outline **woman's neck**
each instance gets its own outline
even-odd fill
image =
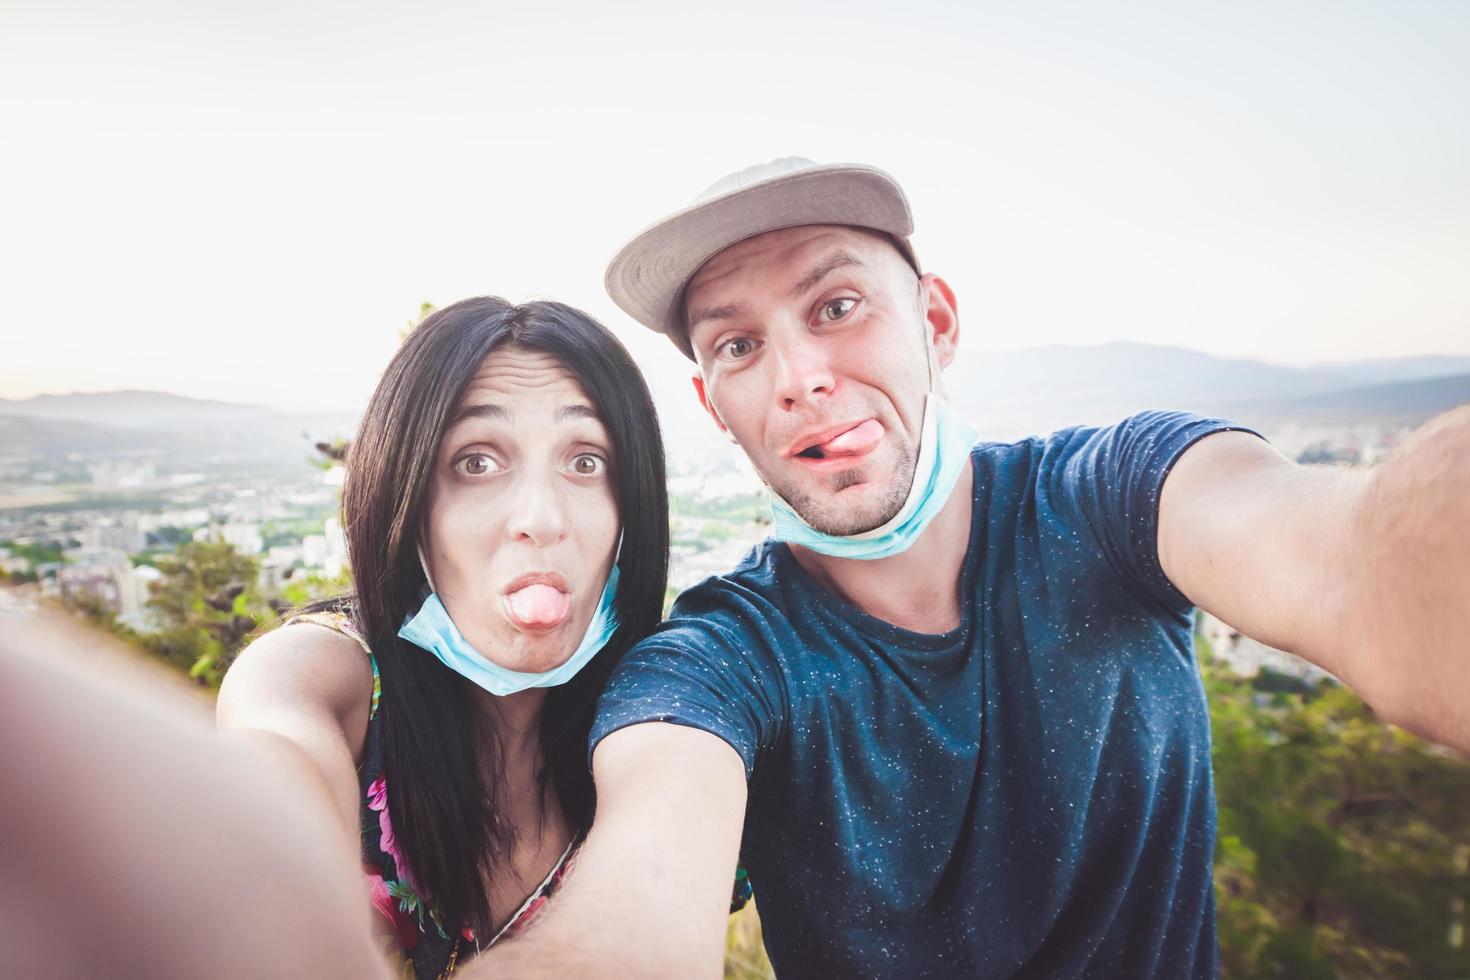
[[[514,834],[506,843],[507,849],[495,857],[495,872],[484,881],[491,912],[490,932],[498,930],[540,880],[547,874],[573,835],[552,784],[541,776],[545,764],[539,726],[548,691],[538,687],[500,698],[477,689],[475,699],[483,738],[494,740],[500,751],[487,759],[481,776],[494,796],[499,814]]]
[[[546,835],[564,833],[564,822],[557,795],[549,783],[541,778],[545,762],[541,739],[540,722],[548,692],[543,688],[533,688],[506,696],[496,696],[477,688],[475,694],[481,737],[492,742],[498,751],[483,754],[482,779],[495,797],[500,814],[514,830],[516,838],[522,846]]]
[[[531,688],[506,696],[497,696],[475,687],[474,692],[479,718],[484,726],[484,732],[499,743],[503,778],[513,777],[516,771],[526,766],[532,774],[538,768],[541,754],[540,735],[540,720],[548,692],[545,688]]]

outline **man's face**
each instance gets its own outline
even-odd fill
[[[827,534],[857,534],[884,524],[900,510],[914,476],[925,397],[932,376],[952,358],[957,328],[952,293],[935,276],[918,277],[889,240],[875,233],[841,226],[804,226],[762,234],[721,251],[698,271],[686,288],[684,314],[701,372],[694,380],[704,405],[745,451],[766,482],[810,525]]]

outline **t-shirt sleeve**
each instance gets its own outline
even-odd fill
[[[721,594],[720,585],[705,583],[685,593],[675,604],[671,617],[656,632],[632,648],[613,672],[599,700],[588,744],[588,763],[598,743],[613,731],[635,724],[658,721],[687,726],[709,732],[730,744],[741,756],[748,778],[753,774],[759,752],[774,740],[784,714],[779,673],[759,630],[741,603]]]
[[[1192,605],[1167,577],[1158,557],[1158,525],[1161,490],[1172,467],[1188,448],[1205,436],[1224,431],[1258,432],[1232,422],[1180,412],[1149,411],[1134,415],[1111,427],[1073,429],[1056,435],[1058,443],[1051,447],[1059,455],[1049,464],[1051,497],[1055,505],[1074,512],[1076,520],[1090,531],[1105,560],[1130,585],[1171,611],[1187,610]]]

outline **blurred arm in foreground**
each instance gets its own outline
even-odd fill
[[[1385,720],[1470,755],[1470,406],[1463,406],[1426,423],[1380,466],[1364,470],[1325,469],[1292,464],[1263,441],[1244,433],[1224,432],[1203,439],[1181,457],[1164,485],[1160,503],[1159,551],[1166,574],[1192,601],[1253,638],[1301,656],[1333,674],[1357,691]]]
[[[0,938],[8,970],[18,976],[285,977],[386,977],[386,966],[371,943],[368,907],[350,846],[306,771],[286,766],[254,742],[220,738],[193,712],[154,692],[144,695],[20,653],[29,644],[25,631],[8,629],[0,644],[0,839],[5,842],[7,885],[0,907]]]

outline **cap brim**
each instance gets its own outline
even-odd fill
[[[905,248],[914,227],[908,203],[896,180],[877,168],[853,164],[832,164],[808,168],[764,180],[695,204],[647,228],[623,247],[611,261],[605,277],[606,290],[617,305],[644,326],[667,335],[692,360],[693,351],[682,329],[680,305],[684,286],[705,262],[725,248],[759,234],[789,227],[820,224],[849,225],[873,229],[895,236]]]

